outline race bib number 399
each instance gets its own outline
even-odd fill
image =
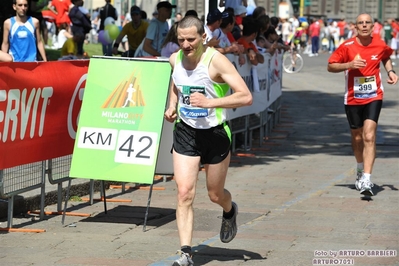
[[[377,96],[377,90],[376,77],[374,76],[370,76],[368,77],[354,77],[354,98],[363,99],[373,98]]]

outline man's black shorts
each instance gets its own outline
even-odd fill
[[[177,153],[189,156],[201,156],[201,164],[217,164],[224,160],[228,155],[230,151],[231,139],[231,135],[230,130],[227,124],[223,124],[209,129],[195,129],[180,121],[176,123],[173,135],[173,148]]]
[[[348,122],[351,129],[355,129],[362,128],[365,120],[368,119],[375,121],[377,124],[382,106],[382,100],[377,100],[364,105],[345,105],[345,110]]]

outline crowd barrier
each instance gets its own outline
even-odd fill
[[[12,228],[14,196],[31,190],[41,188],[40,220],[44,215],[45,191],[46,176],[51,184],[58,184],[58,199],[57,210],[61,211],[62,182],[69,180],[69,171],[84,89],[89,66],[89,60],[41,62],[27,63],[0,63],[0,147],[1,151],[0,160],[0,197],[8,202],[7,221],[7,227]],[[243,65],[239,65],[237,56],[231,55],[226,56],[236,67],[253,95],[253,105],[229,110],[228,115],[233,138],[232,151],[236,150],[236,135],[243,136],[245,148],[249,149],[253,146],[252,135],[255,130],[259,130],[259,146],[272,128],[280,120],[280,114],[282,70],[282,53],[277,53],[272,56],[264,53],[265,62],[254,67],[248,62]],[[91,195],[93,186],[92,179],[90,185]]]

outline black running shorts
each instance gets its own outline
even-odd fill
[[[362,128],[365,120],[368,119],[375,121],[377,124],[382,106],[382,100],[378,100],[364,105],[345,105],[345,110],[348,122],[351,129],[355,129]]]
[[[188,156],[201,156],[201,164],[216,164],[222,162],[228,155],[230,151],[231,139],[230,129],[226,123],[209,129],[195,129],[180,121],[176,123],[173,135],[173,147],[176,152]]]

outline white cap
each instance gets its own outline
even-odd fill
[[[236,15],[240,15],[244,13],[247,13],[247,10],[245,6],[239,5],[241,6],[237,6],[234,10],[234,14]]]

